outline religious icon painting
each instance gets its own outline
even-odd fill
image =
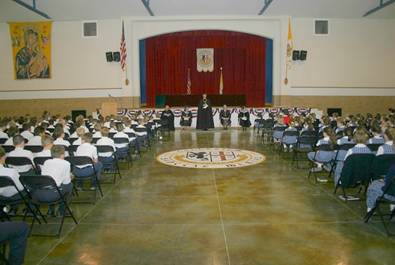
[[[9,23],[10,32],[12,47],[14,67],[14,76],[16,80],[24,79],[51,78],[51,31],[52,21],[46,21],[44,22],[21,22]]]

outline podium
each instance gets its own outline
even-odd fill
[[[117,102],[103,102],[101,106],[101,115],[104,117],[112,115],[117,115],[118,106]]]

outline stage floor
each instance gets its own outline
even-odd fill
[[[346,204],[333,195],[333,183],[315,185],[306,181],[307,170],[296,170],[291,165],[289,156],[281,157],[269,147],[262,144],[260,139],[251,130],[244,132],[239,129],[224,131],[220,129],[206,132],[176,130],[167,141],[156,143],[135,162],[129,170],[122,164],[122,180],[113,185],[103,185],[105,197],[95,205],[72,204],[72,207],[80,223],[74,227],[69,219],[60,239],[33,237],[29,239],[26,264],[56,265],[63,264],[132,265],[254,265],[294,265],[340,264],[349,265],[393,264],[395,257],[395,241],[385,236],[380,223],[376,222],[365,224],[361,221],[365,209],[364,202],[350,202]],[[156,161],[157,155],[177,149],[215,147],[239,148],[264,154],[266,160],[256,165],[231,169],[192,169],[167,166]]]

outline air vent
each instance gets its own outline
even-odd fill
[[[97,22],[91,21],[89,22],[83,22],[83,37],[89,38],[93,37],[97,37]]]
[[[323,20],[319,19],[321,20],[316,20],[314,21],[315,25],[314,24],[315,31],[315,35],[328,35],[329,33],[329,21],[327,20]]]

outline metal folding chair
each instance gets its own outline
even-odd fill
[[[38,209],[43,205],[52,206],[64,204],[66,210],[62,213],[60,225],[58,229],[57,234],[53,235],[43,234],[34,234],[41,236],[55,236],[59,237],[61,233],[66,215],[66,211],[73,220],[75,224],[79,224],[78,223],[71,210],[65,197],[65,194],[63,194],[52,177],[48,176],[39,175],[37,176],[21,176],[20,180],[31,199],[31,203]],[[57,193],[58,197],[51,201],[44,201],[40,200],[37,193],[44,190],[50,190]],[[35,219],[32,220],[31,227],[31,232],[35,223]]]

